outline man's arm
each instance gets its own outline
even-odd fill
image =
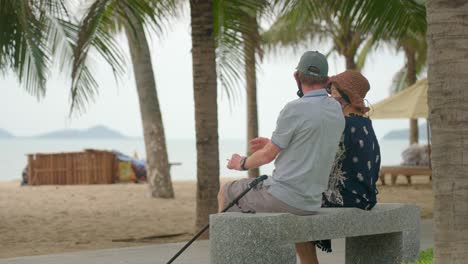
[[[234,153],[228,163],[227,168],[230,169],[240,170],[254,168],[264,165],[273,161],[281,150],[287,148],[296,128],[295,123],[295,115],[288,103],[282,110],[278,118],[276,128],[272,135],[272,139],[260,138],[253,140],[252,144],[256,149],[255,144],[259,149],[261,145],[262,147],[257,151],[247,158]],[[244,168],[242,168],[241,164],[244,164]]]
[[[262,137],[258,137],[253,139],[249,142],[251,153],[254,153],[264,148],[270,141],[270,139],[268,138]]]
[[[241,167],[241,163],[244,158],[247,158],[244,164],[244,168],[248,169],[255,168],[259,167],[265,164],[267,164],[273,161],[281,150],[278,146],[270,142],[268,142],[263,148],[257,151],[248,157],[243,157],[237,154],[233,154],[231,158],[228,163],[227,168],[237,170],[243,170]]]

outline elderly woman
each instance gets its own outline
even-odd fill
[[[369,110],[364,103],[364,99],[369,89],[369,83],[365,77],[358,71],[348,70],[330,78],[331,84],[329,87],[329,93],[341,103],[344,116],[345,116],[345,127],[329,180],[328,190],[323,193],[322,207],[354,207],[366,210],[372,209],[375,205],[377,201],[376,196],[378,192],[376,186],[379,173],[381,160],[379,144],[373,129],[372,122],[366,115]],[[317,247],[327,252],[331,252],[331,244],[330,240],[316,242]]]

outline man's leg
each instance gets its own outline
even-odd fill
[[[319,264],[316,252],[315,244],[311,242],[304,242],[302,243],[296,243],[296,253],[298,254],[299,258],[301,264]]]

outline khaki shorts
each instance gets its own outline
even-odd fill
[[[316,213],[312,211],[305,211],[291,206],[274,197],[266,190],[269,188],[261,183],[252,189],[240,199],[238,205],[235,205],[228,210],[228,212],[255,212],[259,213],[264,212],[270,212],[289,213],[297,215],[312,215]],[[248,178],[226,183],[223,187],[224,191],[224,208],[233,200],[245,190],[248,188],[248,184],[253,180]]]

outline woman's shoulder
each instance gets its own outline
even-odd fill
[[[370,119],[366,117],[354,115],[350,115],[345,117],[346,122],[346,126],[344,132],[344,144],[352,149],[359,145],[359,149],[367,150],[366,145],[375,145],[376,140],[377,141],[375,133]]]
[[[361,116],[355,115],[349,115],[345,116],[345,123],[346,125],[345,132],[349,132],[353,134],[358,133],[363,133],[368,134],[369,132],[369,128],[373,127],[372,126],[372,122],[369,118]]]
[[[367,123],[371,123],[371,119],[368,117],[351,113],[352,114],[345,115],[345,117],[346,121],[351,122]]]

